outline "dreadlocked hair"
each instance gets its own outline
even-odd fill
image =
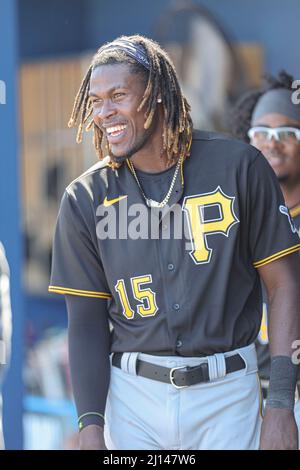
[[[230,121],[231,123],[231,131],[236,138],[249,142],[250,140],[247,133],[251,126],[252,115],[255,107],[260,97],[268,91],[279,88],[287,89],[291,90],[294,78],[282,69],[276,77],[269,75],[265,75],[263,83],[261,87],[247,92],[238,100],[231,113]]]
[[[75,99],[71,116],[68,125],[72,127],[78,126],[76,140],[77,144],[82,141],[84,129],[88,131],[93,128],[94,136],[93,140],[96,152],[100,160],[106,156],[109,150],[109,145],[104,132],[95,123],[92,118],[93,108],[89,95],[91,75],[94,69],[100,65],[117,64],[129,64],[132,72],[140,75],[145,81],[145,91],[137,111],[144,110],[145,122],[143,128],[147,129],[151,126],[157,107],[157,100],[160,96],[163,109],[163,150],[166,154],[170,164],[177,161],[179,157],[186,158],[189,154],[192,136],[192,122],[190,114],[190,106],[182,93],[174,66],[167,54],[156,42],[140,35],[119,37],[116,41],[123,39],[142,46],[146,52],[150,66],[148,70],[141,64],[118,48],[106,50],[108,44],[100,48],[94,56],[77,94]],[[109,165],[115,169],[122,165],[111,157]]]

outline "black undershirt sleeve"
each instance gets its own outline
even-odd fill
[[[95,424],[103,427],[104,423],[104,414],[109,384],[110,374],[110,363],[109,359],[110,347],[110,334],[107,307],[107,301],[103,299],[67,295],[65,296],[68,314],[68,328],[69,358],[72,386],[77,412],[79,419],[79,430],[91,424]]]

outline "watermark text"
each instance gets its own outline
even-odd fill
[[[292,93],[292,103],[296,105],[300,104],[300,80],[294,80],[292,84],[292,88],[296,90]]]

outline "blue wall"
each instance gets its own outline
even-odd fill
[[[84,48],[83,36],[84,18],[84,6],[89,1],[79,0],[53,0],[49,1],[37,0],[18,0],[19,8],[19,21],[20,55],[22,60],[55,55],[59,54],[74,53]]]
[[[20,17],[21,55],[23,59],[65,53],[72,53],[88,49],[95,49],[104,41],[112,39],[118,35],[138,33],[152,36],[158,16],[171,4],[172,0],[98,0],[51,0],[51,2],[43,2],[39,0],[19,0],[20,6]],[[205,6],[219,19],[234,40],[245,42],[260,42],[265,49],[266,70],[275,73],[280,69],[284,67],[296,76],[300,77],[300,55],[299,51],[300,37],[299,21],[300,17],[300,0],[196,0],[195,3]]]
[[[300,38],[300,0],[199,0],[194,2],[208,8],[221,23],[235,41],[242,42],[259,42],[265,47],[266,70],[273,73],[284,67],[296,76],[300,77],[300,54],[299,50]],[[126,2],[119,0],[105,2],[105,8],[101,8],[102,1],[96,0],[90,0],[86,15],[86,44],[91,48],[96,47],[104,39],[111,39],[120,34],[134,33],[138,32],[151,35],[158,15],[173,2],[166,0],[131,0]]]
[[[18,52],[17,47],[17,13],[15,0],[0,0],[0,43],[1,47],[0,60],[0,79],[5,81],[7,94],[5,106],[0,104],[0,139],[1,143],[0,152],[0,201],[1,213],[0,238],[5,246],[11,272],[11,291],[13,318],[13,347],[10,370],[5,384],[4,403],[4,419],[6,443],[8,449],[15,449],[22,448],[22,398],[23,388],[22,381],[23,333],[23,299],[21,283],[21,267],[22,259],[21,236],[21,225],[19,179],[20,168],[18,164],[17,95],[18,97],[17,80]]]
[[[196,2],[209,8],[228,30],[232,32],[234,39],[240,42],[259,42],[265,47],[266,71],[273,73],[278,72],[281,68],[285,68],[291,73],[298,77],[300,76],[300,53],[299,49],[300,39],[300,30],[299,26],[300,14],[300,0],[203,0]]]

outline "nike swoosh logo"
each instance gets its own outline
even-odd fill
[[[121,196],[117,198],[109,200],[108,201],[106,196],[103,202],[104,207],[108,207],[114,204],[127,197],[127,195],[123,195],[125,196]]]

